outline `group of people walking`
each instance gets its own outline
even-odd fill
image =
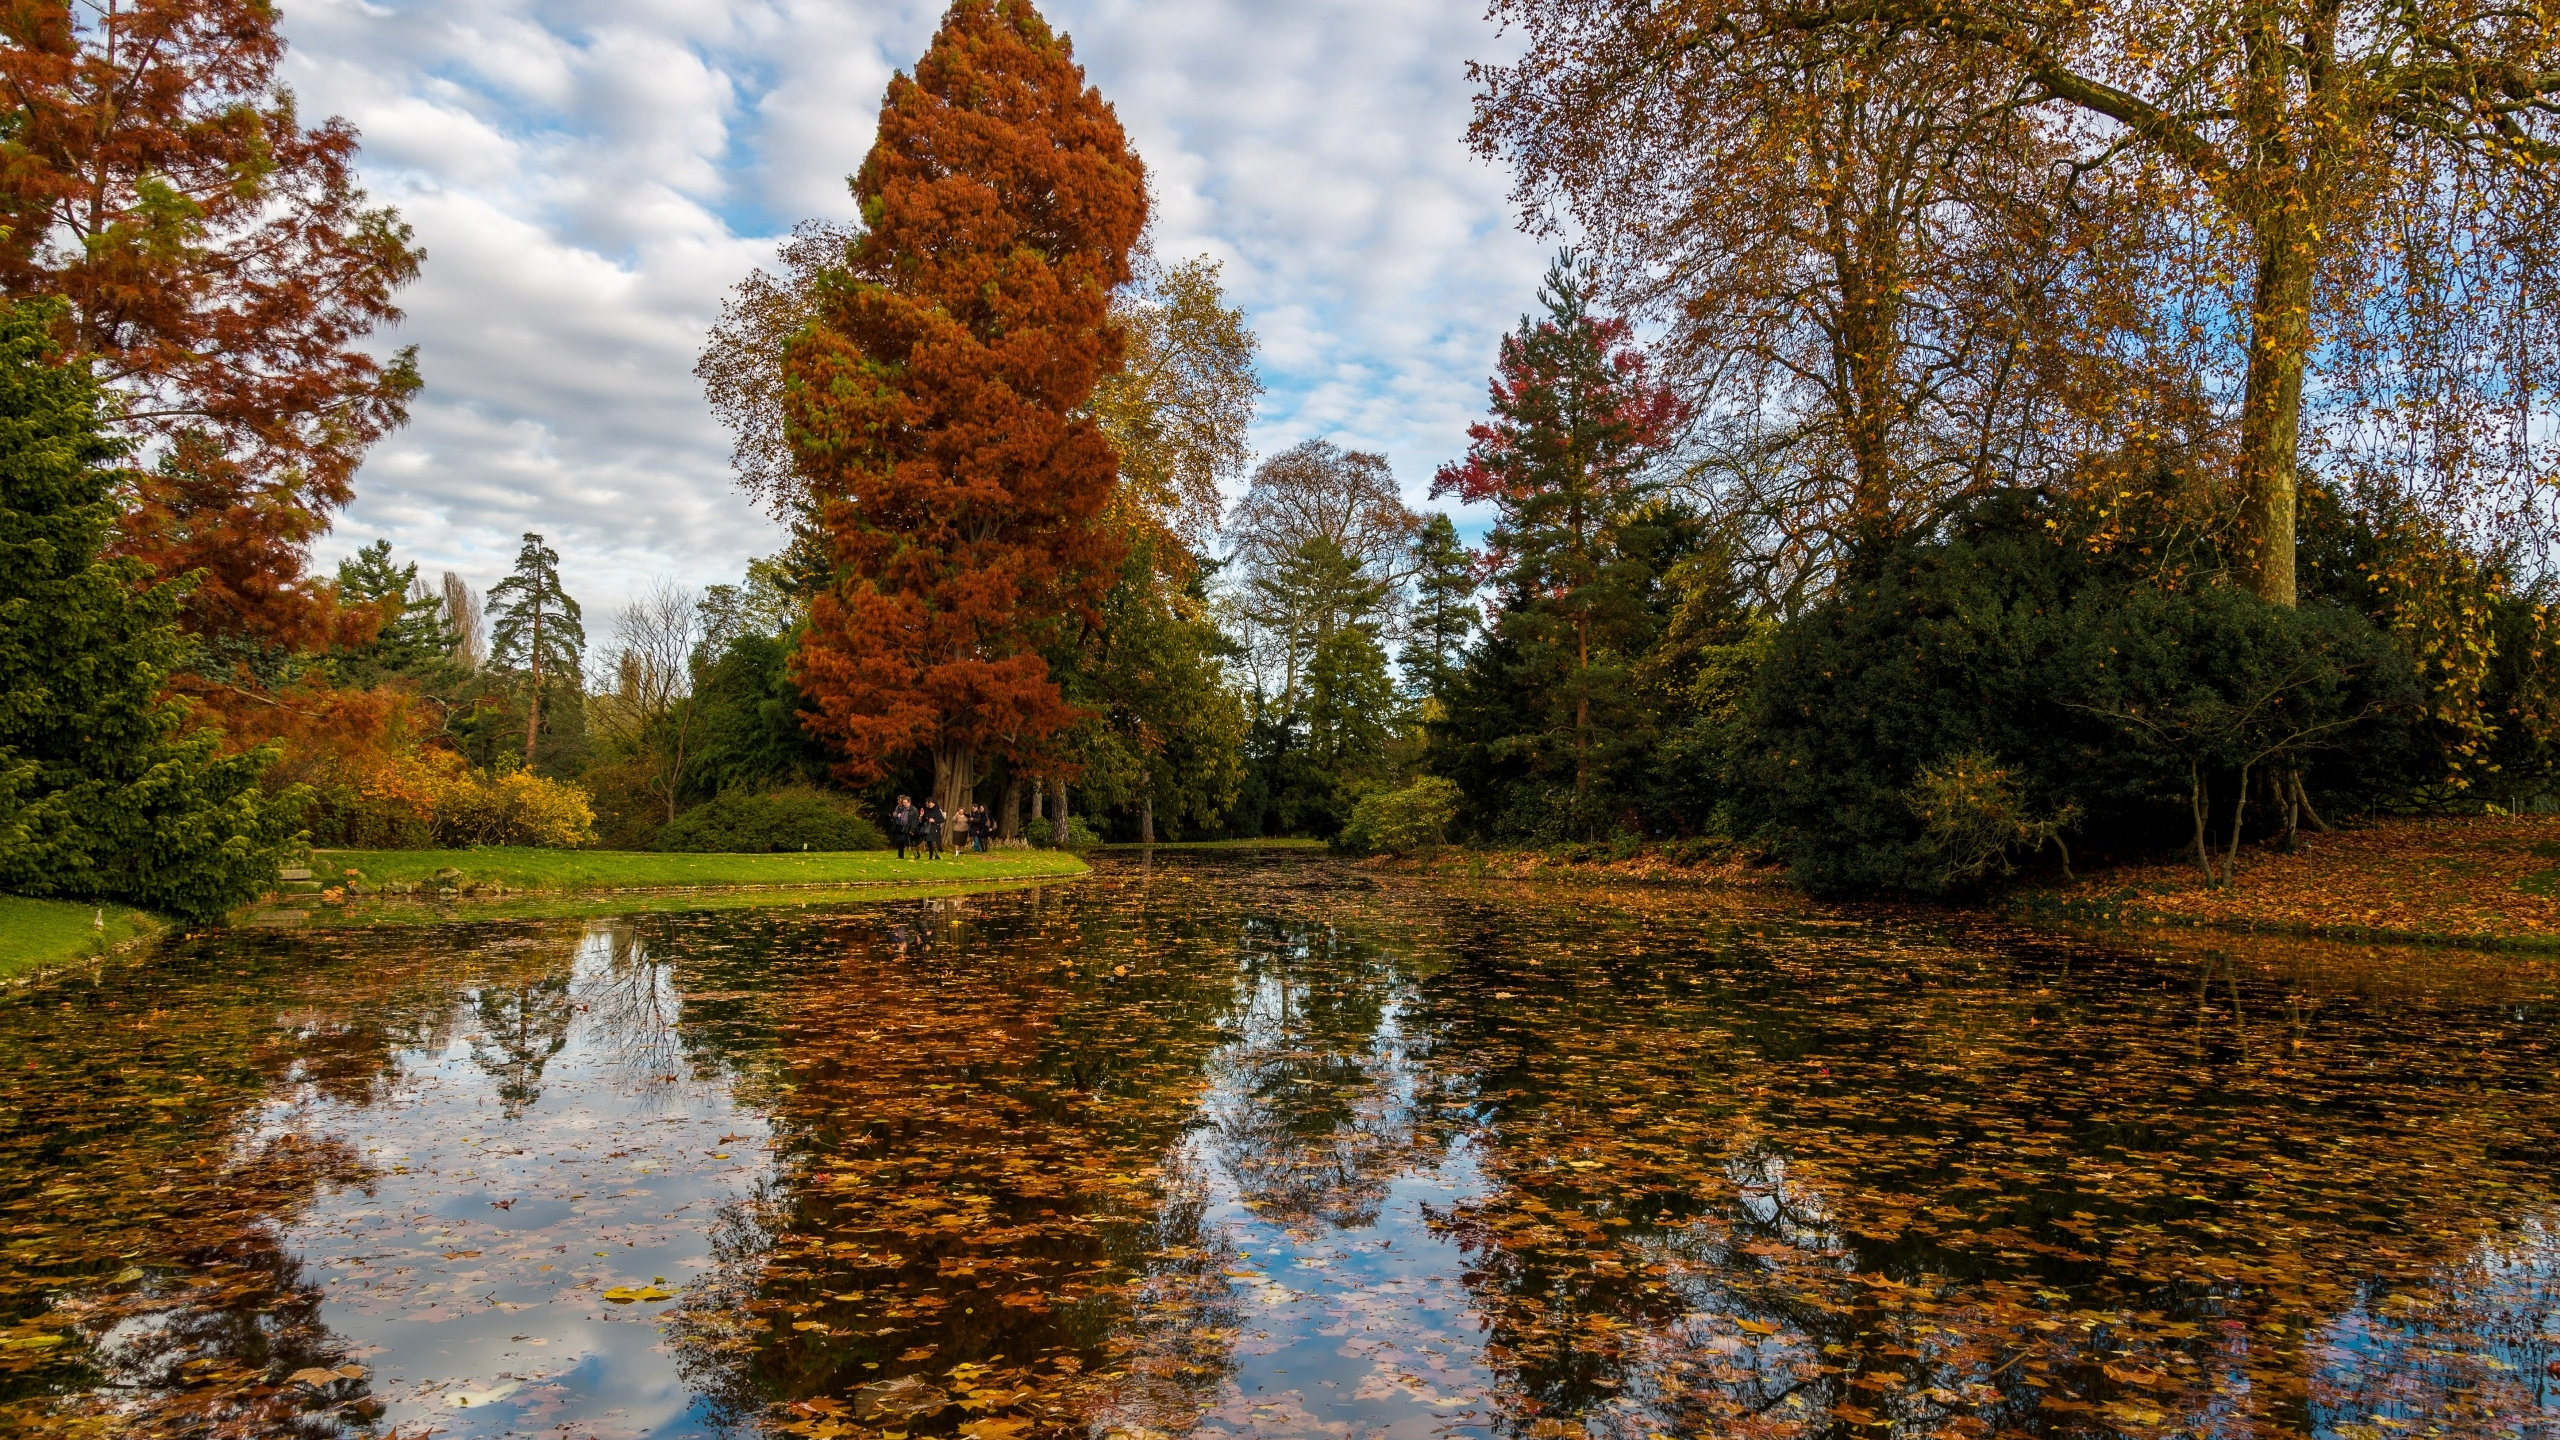
[[[890,828],[900,858],[941,859],[950,817],[936,799],[929,797],[919,806],[910,796],[900,795],[890,818]],[[960,810],[960,833],[954,844],[985,854],[994,836],[995,823],[986,806],[974,803]]]

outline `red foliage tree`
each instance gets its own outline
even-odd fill
[[[352,174],[358,135],[339,119],[306,129],[274,74],[285,47],[268,0],[0,0],[0,68],[12,105],[0,148],[0,293],[65,300],[65,345],[126,399],[124,418],[155,450],[157,461],[137,475],[122,546],[166,575],[209,572],[186,617],[191,629],[263,651],[312,649],[330,637],[329,588],[303,577],[305,545],[351,497],[353,476],[367,447],[403,422],[418,380],[409,352],[384,363],[358,347],[371,332],[400,318],[391,296],[416,274],[422,257],[394,212],[369,207]]]
[[[977,757],[992,750],[1023,758],[1042,753],[1075,717],[1037,649],[1063,625],[1092,624],[1126,546],[1101,523],[1118,471],[1113,449],[1084,410],[1099,379],[1121,360],[1123,343],[1109,310],[1147,216],[1144,175],[1113,112],[1028,0],[958,0],[913,74],[892,79],[874,147],[853,183],[868,228],[820,291],[817,319],[794,341],[785,360],[787,424],[800,468],[820,498],[837,574],[832,591],[815,599],[794,672],[816,709],[812,728],[839,745],[848,774],[874,778],[905,758],[929,751],[947,811],[973,787]]]
[[[1588,307],[1597,277],[1568,254],[1552,267],[1540,295],[1548,311],[1504,338],[1490,391],[1491,419],[1471,426],[1468,458],[1438,471],[1431,493],[1498,507],[1483,561],[1503,593],[1503,627],[1540,680],[1536,687],[1561,714],[1549,728],[1572,750],[1577,794],[1588,792],[1603,733],[1627,734],[1625,720],[1595,719],[1594,703],[1623,705],[1648,613],[1645,592],[1655,579],[1648,561],[1619,542],[1650,496],[1650,474],[1689,416],[1675,394],[1653,377],[1624,320],[1595,314]]]

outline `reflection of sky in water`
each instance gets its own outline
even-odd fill
[[[404,1051],[388,1093],[368,1107],[348,1107],[303,1088],[272,1103],[266,1125],[345,1137],[381,1174],[372,1191],[325,1195],[285,1239],[326,1287],[325,1320],[375,1372],[374,1395],[390,1407],[379,1423],[402,1432],[474,1437],[548,1431],[573,1418],[578,1436],[693,1434],[692,1403],[657,1326],[661,1303],[609,1303],[603,1291],[653,1284],[674,1292],[707,1262],[714,1215],[766,1176],[763,1121],[736,1108],[724,1079],[696,1077],[675,1038],[679,1001],[665,967],[600,926],[578,948],[571,974],[493,974],[480,990],[459,995],[443,1049]]]
[[[1431,1229],[1427,1212],[1481,1196],[1482,1182],[1463,1145],[1416,1143],[1418,1065],[1403,1026],[1406,994],[1385,996],[1370,1034],[1326,1038],[1366,1043],[1327,1050],[1298,1013],[1304,990],[1280,978],[1259,975],[1246,981],[1234,1041],[1216,1051],[1183,1170],[1208,1176],[1206,1219],[1224,1229],[1243,1260],[1230,1274],[1242,1302],[1229,1379],[1197,1432],[1352,1435],[1410,1440],[1447,1433],[1489,1433],[1492,1427],[1479,1321],[1460,1275],[1466,1266],[1457,1246]],[[1290,1100],[1309,1091],[1316,1102],[1293,1115]]]
[[[242,1000],[302,1058],[244,1133],[206,1131],[237,1158],[286,1133],[343,1140],[379,1177],[294,1210],[286,1244],[397,1435],[702,1436],[773,1401],[852,1394],[873,1371],[940,1379],[997,1347],[963,1299],[898,1313],[888,1299],[961,1294],[926,1246],[977,1259],[990,1283],[1044,1240],[943,1241],[912,1220],[912,1273],[843,1270],[869,1297],[806,1293],[792,1241],[877,1222],[881,1203],[1008,1184],[994,1164],[930,1174],[955,1158],[910,1135],[874,1157],[864,1114],[945,1124],[1011,1084],[1057,1131],[994,1131],[993,1150],[1026,1156],[1018,1220],[1078,1194],[1105,1229],[1120,1213],[1026,1157],[1075,1126],[1139,1125],[1121,1167],[1167,1177],[1128,1201],[1163,1218],[1198,1205],[1200,1229],[1166,1219],[1142,1241],[1201,1266],[1223,1297],[1160,1307],[1208,1343],[1146,1342],[1184,1378],[1101,1401],[1091,1430],[1350,1440],[1613,1440],[1717,1434],[1716,1414],[1766,1416],[1770,1435],[1931,1434],[1961,1406],[2037,1440],[2170,1434],[2560,1438],[2560,1217],[2537,1161],[2552,1149],[2546,1061],[2476,1104],[2485,1056],[2547,1056],[2542,1013],[2324,999],[2333,1016],[2272,1056],[2208,1055],[2203,1005],[2176,975],[2155,1006],[2134,961],[2081,978],[1938,965],[1917,988],[1861,927],[1753,944],[1743,962],[1678,964],[1722,941],[1713,916],[1632,936],[1636,964],[1568,969],[1566,947],[1597,949],[1582,902],[1546,914],[1476,897],[1463,953],[1421,925],[1306,920],[1279,891],[1110,888],[1109,871],[1084,891],[985,901],[970,917],[907,905],[830,922],[770,914],[596,925],[574,946],[496,927],[453,927],[354,962],[419,967],[389,1075],[328,1079],[352,1005],[323,978],[298,1002]],[[2116,1246],[2179,1227],[2199,1240],[2139,1303],[2177,1305],[2183,1338],[2138,1348],[2077,1320]],[[607,1302],[607,1289],[655,1285],[718,1309],[714,1261],[736,1271],[746,1344],[687,1371],[661,1325],[675,1304]],[[912,1156],[928,1171],[815,1220],[809,1172]],[[974,1009],[1025,959],[1087,973],[1034,991],[992,1040]],[[730,1044],[779,1116],[796,1166],[782,1179],[717,1047]],[[2129,1108],[2147,1105],[2159,1173],[2120,1205]],[[1960,1265],[1923,1308],[1868,1313],[1863,1292]],[[1130,1086],[1117,1109],[1058,1102],[1049,1080],[1091,1074]],[[2146,1045],[2176,1050],[2089,1095],[2067,1078]],[[2449,1125],[2477,1125],[2490,1165],[2464,1173],[2461,1148],[2409,1149]],[[2234,1169],[2231,1144],[2283,1115],[2290,1147]],[[2138,1423],[2166,1378],[2186,1382],[2171,1431]],[[2447,1238],[2395,1272],[2365,1252],[2428,1234]],[[2380,1095],[2407,1111],[2393,1152],[2362,1103]],[[1837,1137],[1875,1115],[1911,1128],[1859,1150]],[[1112,1336],[1027,1330],[1107,1364]],[[1976,1130],[1950,1111],[1987,1097],[1996,1118],[2053,1124]],[[774,1086],[763,1065],[843,1062]],[[2255,1275],[2287,1279],[2281,1306],[2248,1298]],[[913,1427],[946,1436],[971,1417],[954,1408]],[[2221,1128],[2172,1124],[2192,1105],[2215,1106]],[[1967,1310],[2002,1283],[2020,1309]],[[904,1016],[921,1027],[872,1046],[877,1027]],[[1069,1262],[1103,1253],[1061,1226]],[[915,1335],[953,1348],[908,1362]],[[2310,1392],[2268,1400],[2270,1375]],[[1135,912],[1182,926],[1108,925]]]
[[[2445,1409],[2450,1394],[2483,1432],[2560,1437],[2560,1375],[2551,1368],[2560,1343],[2560,1216],[2543,1216],[2522,1224],[2501,1243],[2486,1245],[2439,1272],[2431,1286],[2370,1292],[2319,1328],[2313,1339],[2315,1374],[2312,1415],[2317,1433],[2362,1439],[2424,1431],[2424,1416]]]

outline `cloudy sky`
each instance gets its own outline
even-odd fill
[[[722,296],[800,218],[850,216],[845,179],[868,147],[887,76],[922,52],[941,10],[930,0],[287,0],[288,79],[309,115],[342,114],[362,131],[368,188],[404,213],[430,256],[391,343],[416,343],[429,386],[408,429],[374,451],[324,561],[380,535],[432,571],[453,567],[484,588],[502,573],[525,529],[547,534],[594,620],[658,577],[712,584],[777,546],[775,532],[729,482],[726,436],[710,418],[690,369]],[[1530,302],[1546,248],[1514,229],[1503,175],[1466,152],[1467,61],[1503,53],[1476,0],[1050,0],[1048,6],[1157,177],[1162,253],[1215,255],[1262,338],[1268,395],[1256,440],[1266,452],[1318,434],[1387,453],[1417,502],[1434,467],[1460,451],[1500,334]]]

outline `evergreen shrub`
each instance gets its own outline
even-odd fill
[[[674,853],[743,853],[872,851],[889,848],[882,828],[835,797],[816,790],[795,788],[760,793],[733,790],[684,812],[658,833],[657,850]]]
[[[2243,789],[2297,773],[2325,808],[2349,808],[2406,781],[2415,764],[2416,685],[2407,655],[2364,616],[2316,596],[2295,609],[2270,605],[2199,570],[2185,584],[2165,585],[2076,541],[2070,515],[2038,495],[2011,492],[1978,503],[1943,532],[1856,554],[1825,601],[1781,628],[1756,679],[1737,759],[1743,812],[1804,888],[1820,894],[1940,894],[1999,874],[2013,855],[2065,834],[2112,854],[2169,848],[2192,836],[2199,788],[2212,807],[2211,828],[2224,832]],[[2266,834],[2272,806],[2261,799],[2251,821]]]
[[[83,366],[61,360],[48,333],[59,310],[45,303],[0,304],[0,890],[35,898],[113,899],[199,921],[213,919],[269,889],[296,842],[308,792],[297,785],[269,795],[258,782],[277,756],[273,747],[227,755],[220,731],[189,728],[187,706],[163,697],[164,680],[188,655],[176,622],[183,584],[153,585],[142,563],[101,559],[114,518],[112,464],[124,450],[101,432],[99,388]]]

